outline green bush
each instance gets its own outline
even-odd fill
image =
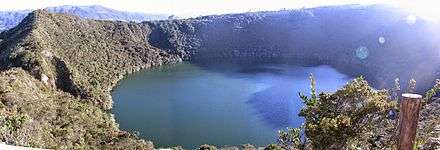
[[[204,145],[199,146],[198,150],[217,150],[217,148],[215,146],[211,145],[204,144]]]
[[[370,87],[366,81],[361,77],[355,79],[334,93],[323,93],[317,94],[315,86],[315,80],[311,74],[311,92],[309,97],[300,93],[299,96],[305,105],[299,115],[305,118],[305,122],[302,127],[296,128],[289,128],[285,131],[280,131],[278,142],[278,146],[284,149],[395,149],[396,142],[397,124],[398,119],[389,119],[388,113],[392,110],[398,111],[397,102],[400,89],[399,79],[395,80],[395,86],[392,90],[391,94],[384,90],[377,90]],[[433,131],[438,123],[438,117],[436,117],[436,112],[437,104],[431,102],[433,98],[440,90],[440,80],[437,80],[433,88],[427,91],[423,99],[423,108],[421,111],[418,133],[416,141],[417,147],[423,146],[430,137],[436,137]],[[409,92],[415,88],[415,80],[409,81]],[[274,148],[275,144],[270,146]]]
[[[311,84],[311,90],[310,97],[300,93],[299,95],[305,105],[300,112],[299,115],[305,118],[305,122],[303,126],[305,137],[301,137],[301,128],[295,128],[280,132],[278,141],[280,146],[286,149],[341,149],[370,148],[388,146],[391,144],[378,143],[381,134],[387,134],[386,131],[394,133],[393,122],[387,118],[389,111],[396,108],[396,103],[390,99],[390,94],[385,90],[376,90],[370,87],[366,81],[361,77],[355,79],[334,93],[323,93],[317,94],[315,86],[315,81],[312,75],[310,76]],[[380,131],[376,126],[381,126]]]
[[[287,130],[285,131],[280,131],[279,134],[278,142],[279,146],[280,146],[285,149],[304,149],[305,147],[305,145],[303,141],[302,142],[303,137],[301,135],[301,128],[287,128]]]
[[[440,79],[438,79],[437,78],[436,83],[433,87],[433,88],[427,91],[424,98],[423,99],[424,104],[428,103],[440,90]]]
[[[2,121],[2,128],[10,131],[14,131],[14,132],[21,128],[26,122],[28,120],[28,116],[20,114],[15,114],[15,115],[4,117],[6,118]]]
[[[387,120],[387,113],[396,106],[396,103],[390,100],[388,92],[384,90],[376,90],[370,87],[366,81],[361,77],[355,79],[341,89],[332,94],[330,93],[321,93],[317,96],[315,88],[315,82],[313,76],[310,77],[312,83],[311,87],[312,91],[310,98],[300,93],[300,96],[306,105],[301,111],[299,115],[305,118],[305,133],[313,149],[346,149],[350,146],[361,141],[366,138],[364,133],[374,131],[376,121]]]
[[[276,144],[270,144],[264,149],[267,150],[282,150],[285,149],[280,146]]]

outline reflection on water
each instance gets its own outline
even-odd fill
[[[309,67],[301,67],[282,64],[261,64],[233,65],[229,64],[215,65],[202,65],[183,63],[139,72],[128,76],[113,92],[114,106],[113,112],[121,128],[128,131],[138,131],[141,137],[153,141],[156,146],[165,147],[180,145],[186,148],[193,148],[198,145],[207,143],[217,145],[240,145],[246,143],[262,146],[276,141],[277,131],[289,127],[297,127],[304,121],[297,114],[303,105],[297,96],[300,91],[308,93],[309,85],[308,74],[313,73],[316,77],[318,91],[332,91],[346,83],[348,78],[344,75],[327,66]]]

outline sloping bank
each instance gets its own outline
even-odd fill
[[[346,8],[342,6],[299,11],[262,12],[232,15],[211,16],[192,19],[137,23],[87,20],[65,14],[52,14],[41,10],[35,11],[25,18],[17,27],[0,34],[0,56],[1,67],[0,80],[0,120],[3,124],[0,129],[1,140],[9,144],[46,148],[72,148],[101,149],[105,148],[152,149],[152,143],[140,140],[131,134],[119,130],[112,116],[108,111],[112,107],[111,90],[124,75],[141,69],[185,60],[209,62],[231,58],[237,60],[280,60],[307,65],[328,64],[345,73],[352,75],[365,74],[367,79],[374,81],[391,81],[404,70],[410,70],[421,83],[432,83],[434,78],[438,76],[438,66],[427,66],[439,62],[439,56],[430,51],[415,55],[408,55],[420,48],[430,49],[437,48],[437,38],[424,29],[426,24],[411,27],[403,32],[407,34],[427,34],[420,37],[405,36],[401,31],[390,30],[397,28],[406,28],[401,16],[381,7],[350,7]],[[373,50],[368,51],[369,57],[357,57],[355,50],[360,47],[368,47]],[[377,36],[385,36],[391,39],[388,46],[377,45]],[[380,29],[389,24],[397,26],[387,27],[390,31]],[[337,25],[343,21],[347,22],[342,27]],[[400,59],[404,55],[411,59]],[[414,37],[416,41],[409,40]],[[350,17],[359,19],[351,20]]]
[[[144,42],[147,37],[149,30],[147,26],[118,22],[96,21],[82,19],[77,17],[59,14],[51,14],[40,10],[32,13],[23,20],[17,27],[1,34],[2,43],[0,42],[2,71],[0,78],[1,87],[0,120],[3,124],[0,131],[2,140],[9,144],[47,148],[110,148],[131,148],[152,149],[152,144],[136,138],[130,134],[119,130],[111,114],[107,112],[112,103],[110,95],[111,89],[123,75],[143,68],[181,61],[178,57],[151,46]]]

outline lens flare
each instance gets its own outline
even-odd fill
[[[380,36],[378,40],[378,41],[380,44],[384,44],[386,40],[385,39],[383,36]]]
[[[367,47],[361,46],[362,47],[357,48],[355,52],[356,57],[361,60],[365,60],[364,59],[368,58],[369,54],[369,51]]]

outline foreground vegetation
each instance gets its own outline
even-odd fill
[[[128,133],[119,131],[111,115],[103,110],[69,94],[61,91],[55,91],[34,78],[25,71],[18,68],[13,68],[0,74],[0,141],[13,145],[36,147],[43,148],[66,149],[97,149],[119,148],[134,149],[152,149],[152,144],[134,138],[134,136]]]
[[[384,149],[396,149],[398,114],[399,109],[398,104],[398,99],[394,99],[391,93],[386,90],[376,90],[369,86],[367,82],[361,77],[355,79],[334,93],[323,93],[317,94],[313,77],[311,76],[311,97],[299,94],[305,105],[299,115],[305,118],[305,122],[303,128],[295,128],[280,132],[279,147],[285,149]],[[433,97],[440,89],[440,83],[439,79],[432,89],[427,92],[424,98],[424,105],[421,112],[421,118],[419,123],[416,147],[426,149],[436,149],[440,148],[438,141],[434,142],[432,140],[440,137],[439,115],[440,101],[436,99],[435,103],[432,101]],[[401,89],[398,84],[396,89]],[[304,134],[300,133],[303,129]]]
[[[337,150],[342,149],[396,149],[397,124],[398,120],[398,100],[393,98],[394,93],[399,91],[378,90],[374,89],[361,77],[354,79],[342,88],[333,93],[317,93],[313,77],[311,75],[311,91],[310,96],[299,94],[305,105],[299,115],[305,118],[305,122],[303,126],[298,128],[289,128],[284,131],[280,131],[279,136],[278,143],[269,145],[263,149],[272,150],[306,150],[310,149],[315,150],[333,149]],[[427,92],[424,98],[424,103],[421,112],[415,148],[430,150],[440,148],[440,124],[440,100],[432,97],[440,91],[440,83],[439,79],[432,89]],[[198,149],[217,149],[215,146],[203,145]],[[222,149],[239,149],[236,146]],[[242,149],[246,149],[243,145]]]

